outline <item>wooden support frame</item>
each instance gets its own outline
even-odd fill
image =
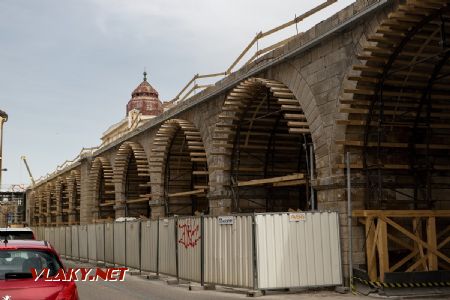
[[[296,173],[291,175],[276,177],[260,179],[251,180],[247,181],[239,181],[238,184],[239,187],[250,186],[269,184],[273,184],[275,186],[277,184],[289,182],[296,181],[297,184],[299,184],[298,180],[303,179],[304,179],[304,174],[300,173]]]
[[[448,234],[450,231],[450,210],[355,210],[352,217],[357,217],[365,225],[367,270],[370,281],[384,281],[386,272],[396,272],[401,271],[405,272],[420,271],[436,271],[442,269],[447,269],[450,264],[450,257],[440,250],[450,242],[450,237]],[[406,250],[408,253],[397,261],[393,263],[389,258],[389,254],[394,248]],[[446,226],[441,230],[441,234],[437,234],[437,224],[440,220],[440,226]]]

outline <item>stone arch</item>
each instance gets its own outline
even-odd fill
[[[67,178],[68,210],[68,220],[69,224],[80,224],[81,199],[81,172],[78,170],[72,170]]]
[[[101,156],[95,158],[92,164],[89,175],[91,201],[93,208],[95,219],[99,220],[108,219],[114,219],[115,215],[114,207],[115,203],[115,195],[113,178],[114,174],[110,163],[107,158]]]
[[[68,219],[69,205],[67,178],[63,176],[56,178],[55,189],[55,196],[57,204],[56,211],[57,214],[56,221],[58,225],[67,225],[69,221]]]
[[[421,2],[408,1],[400,6],[383,21],[374,34],[367,39],[371,43],[358,58],[365,62],[353,67],[356,74],[348,78],[355,83],[355,87],[346,89],[341,104],[341,112],[347,115],[347,119],[337,121],[337,124],[346,125],[345,138],[338,142],[351,152],[353,159],[351,167],[363,179],[364,189],[363,203],[367,209],[433,209],[450,207],[450,199],[447,195],[450,190],[450,145],[448,137],[450,133],[449,79],[450,59],[450,10],[447,2],[419,1]]]
[[[288,62],[276,68],[263,77],[283,84],[288,90],[290,90],[301,107],[307,121],[309,130],[310,130],[312,142],[314,146],[314,154],[316,169],[316,177],[320,177],[323,178],[332,176],[332,173],[329,154],[331,154],[329,150],[331,142],[326,133],[326,125],[323,119],[323,115],[319,108],[322,103],[318,101],[312,91],[307,77],[305,77],[301,69],[296,65],[302,65],[302,63],[296,61],[292,62]],[[297,58],[300,60],[303,58]]]
[[[170,119],[163,124],[158,131],[153,144],[151,164],[152,164],[152,173],[160,180],[166,215],[192,215],[197,212],[208,213],[208,202],[206,195],[209,185],[208,181],[209,177],[208,166],[205,149],[201,134],[195,125],[189,121],[181,119]]]
[[[116,155],[114,167],[114,181],[117,185],[116,195],[120,195],[120,198],[115,200],[123,203],[125,211],[125,216],[132,217],[139,217],[141,216],[150,217],[151,213],[148,202],[151,196],[150,191],[150,180],[149,167],[146,153],[142,146],[136,142],[127,141],[120,146]]]
[[[280,82],[261,78],[250,78],[240,83],[230,92],[225,100],[214,131],[215,160],[222,162],[216,167],[215,178],[215,184],[223,187],[230,187],[231,206],[234,211],[249,212],[286,210],[290,208],[309,209],[311,196],[309,186],[309,150],[312,144],[311,135],[308,122],[300,104],[290,89]]]

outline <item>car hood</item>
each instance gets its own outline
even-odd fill
[[[1,297],[10,296],[10,300],[34,300],[38,299],[47,300],[55,300],[59,293],[70,282],[55,282],[45,281],[42,279],[37,280],[39,281],[34,281],[34,279],[13,279],[11,280],[0,280],[0,299],[5,299]]]

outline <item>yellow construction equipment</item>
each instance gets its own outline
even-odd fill
[[[35,181],[33,177],[28,164],[26,158],[26,156],[21,156],[21,158],[23,161],[25,165],[31,181],[33,187],[35,185]]]

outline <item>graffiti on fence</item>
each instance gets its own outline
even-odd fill
[[[194,248],[197,244],[201,237],[199,233],[199,225],[197,225],[193,227],[189,224],[179,224],[178,226],[181,231],[181,236],[179,240],[178,239],[178,243],[182,244],[185,248]]]

